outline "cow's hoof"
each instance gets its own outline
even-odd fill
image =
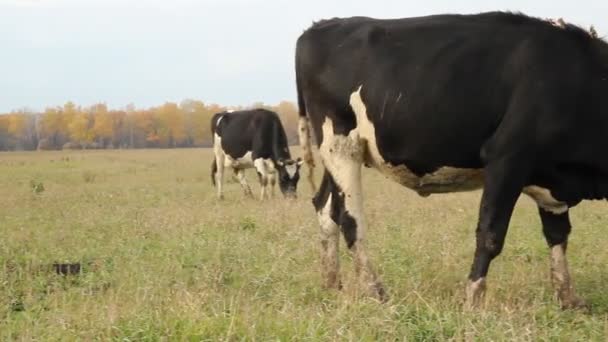
[[[343,288],[342,281],[338,279],[336,280],[328,281],[324,284],[324,288],[327,289],[342,290]]]
[[[375,289],[374,290],[376,294],[376,298],[381,302],[384,303],[388,302],[389,298],[389,296],[381,282],[377,282],[375,285]]]
[[[570,297],[564,298],[560,300],[560,305],[561,309],[566,310],[579,310],[586,311],[590,309],[590,307],[586,302],[586,301],[579,297],[575,295],[571,295]]]
[[[475,281],[469,281],[466,288],[466,297],[464,307],[465,311],[471,311],[479,308],[482,304],[485,293],[486,287],[485,278],[480,278]]]
[[[374,282],[367,285],[367,292],[369,296],[377,300],[382,303],[388,302],[389,298],[387,292],[386,292],[382,283],[378,281]]]

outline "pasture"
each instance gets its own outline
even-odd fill
[[[224,201],[217,202],[208,171],[212,154],[209,149],[175,149],[167,150],[138,150],[0,153],[0,340],[234,340],[405,340],[416,341],[443,340],[605,340],[608,333],[608,252],[607,244],[608,206],[603,202],[584,202],[572,211],[573,232],[568,249],[571,271],[578,293],[592,305],[590,312],[562,311],[554,300],[549,277],[549,257],[534,203],[522,195],[514,213],[504,251],[492,264],[484,308],[474,313],[462,310],[465,282],[472,259],[479,192],[439,195],[423,198],[368,169],[364,170],[365,207],[370,227],[367,236],[370,253],[390,295],[390,302],[381,304],[357,294],[349,254],[341,240],[341,272],[345,288],[340,292],[321,289],[317,219],[310,201],[312,195],[304,177],[300,183],[298,201],[286,202],[280,196],[265,202],[245,198],[238,183],[227,172]],[[81,263],[80,275],[56,275],[52,263]],[[254,170],[247,170],[247,177],[257,197],[260,190]]]

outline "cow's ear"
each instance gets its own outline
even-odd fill
[[[284,166],[284,161],[281,159],[280,159],[276,161],[277,165],[282,166]]]
[[[299,156],[296,160],[296,162],[298,166],[302,166],[303,165],[303,161]]]

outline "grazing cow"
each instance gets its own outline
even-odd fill
[[[490,262],[501,252],[514,205],[522,192],[537,202],[545,238],[551,250],[551,273],[559,301],[564,308],[584,306],[584,302],[575,295],[566,262],[566,247],[571,227],[568,210],[583,200],[608,198],[608,155],[604,149],[608,132],[608,43],[569,23],[559,26],[520,14],[494,12],[475,15],[442,15],[381,21],[365,17],[325,20],[314,24],[298,38],[296,50],[296,76],[302,135],[312,126],[325,170],[322,182],[313,200],[321,227],[323,273],[327,287],[339,287],[338,264],[338,236],[340,229],[352,254],[359,279],[374,296],[385,298],[383,286],[373,268],[365,246],[366,224],[363,209],[361,165],[372,167],[422,196],[483,188],[476,235],[477,243],[466,293],[467,307],[476,307],[482,298]],[[310,159],[310,139],[304,139],[305,161]]]
[[[252,192],[245,179],[244,170],[248,168],[255,168],[258,174],[261,186],[261,199],[264,200],[268,195],[268,186],[272,189],[273,196],[277,175],[281,192],[287,197],[295,199],[299,174],[299,170],[303,162],[300,158],[296,160],[291,159],[285,132],[278,115],[274,112],[264,109],[248,110],[217,113],[211,119],[211,131],[214,136],[214,153],[215,157],[212,163],[212,181],[217,188],[217,194],[219,198],[223,197],[222,186],[224,167],[232,167],[246,195],[252,197]]]

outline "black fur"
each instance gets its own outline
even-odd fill
[[[517,13],[492,12],[473,15],[439,15],[401,19],[381,20],[366,17],[336,18],[317,22],[298,38],[296,50],[296,80],[300,115],[308,117],[318,145],[323,143],[322,125],[328,117],[332,120],[334,134],[347,136],[357,126],[357,120],[349,101],[351,94],[361,88],[361,98],[367,110],[367,119],[374,125],[377,146],[383,160],[394,166],[405,166],[419,177],[444,167],[450,167],[483,170],[483,195],[480,208],[475,258],[470,275],[471,281],[486,276],[491,260],[501,252],[514,205],[523,189],[530,185],[537,185],[549,190],[553,197],[571,207],[586,199],[608,199],[608,158],[605,148],[608,131],[608,43],[574,25],[555,26],[549,22]],[[548,244],[565,243],[570,230],[568,217],[540,212]],[[329,191],[336,191],[335,183],[328,181],[314,199],[317,211]],[[356,238],[356,228],[346,219],[340,218],[347,241]],[[445,187],[430,188],[426,194],[444,192]],[[363,164],[374,166],[367,154]]]

